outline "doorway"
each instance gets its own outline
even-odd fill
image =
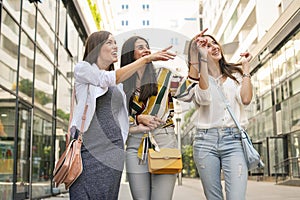
[[[274,176],[279,177],[277,176],[285,177],[289,174],[289,170],[287,162],[289,161],[285,160],[288,158],[287,143],[287,137],[285,136],[281,136],[279,137],[267,137],[267,141],[268,161],[268,168],[269,176]]]
[[[19,102],[18,113],[18,120],[16,120],[17,124],[18,124],[14,140],[15,159],[14,163],[13,192],[13,199],[25,199],[30,198],[30,151],[31,132],[32,116],[32,109],[25,104]]]

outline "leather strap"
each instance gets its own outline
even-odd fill
[[[75,84],[74,87],[72,94],[72,98],[71,102],[69,122],[68,129],[68,134],[66,134],[66,147],[69,144],[71,135],[70,131],[71,127],[71,123],[73,118],[74,105],[75,103],[76,95]],[[82,135],[84,131],[84,126],[86,118],[86,115],[88,107],[87,102],[89,94],[89,85],[88,83],[87,92],[87,96],[84,108],[80,130],[80,135],[79,133],[78,139],[82,140]]]

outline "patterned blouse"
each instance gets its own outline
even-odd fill
[[[150,115],[155,115],[165,121],[163,128],[171,126],[174,126],[172,118],[173,117],[174,109],[171,88],[170,88],[173,78],[172,73],[168,69],[162,68],[158,68],[156,72],[157,74],[157,78],[158,92],[156,96],[152,96],[148,98],[147,102],[142,102],[138,100],[139,98],[140,90],[136,89],[133,99],[130,105],[130,115],[129,117],[130,125],[137,125],[136,117],[141,114]]]

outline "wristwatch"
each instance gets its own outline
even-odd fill
[[[245,73],[241,76],[251,78],[251,74],[247,73]]]

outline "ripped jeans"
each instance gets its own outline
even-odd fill
[[[224,198],[222,190],[221,177],[221,168],[223,172],[225,181],[225,191],[227,200],[245,200],[248,175],[248,171],[242,148],[241,137],[238,128],[212,128],[210,129],[198,129],[194,137],[193,148],[193,152],[194,160],[198,170],[203,187],[205,195],[208,200],[223,200]]]

